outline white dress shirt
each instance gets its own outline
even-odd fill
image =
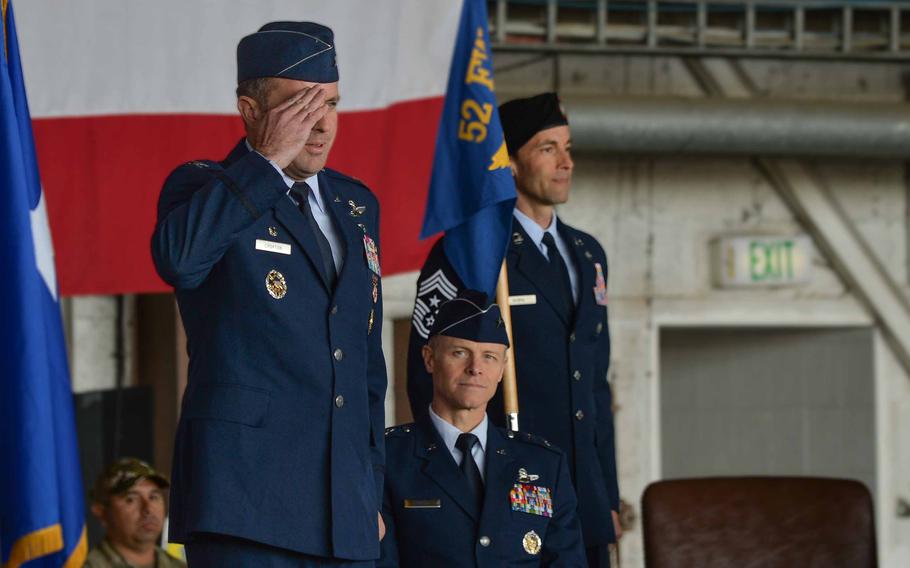
[[[463,458],[463,452],[455,447],[458,438],[463,432],[437,415],[430,406],[429,411],[430,419],[456,463],[460,466]],[[479,425],[469,432],[477,437],[479,442],[472,447],[472,456],[480,472],[481,478],[485,480],[485,450],[487,442],[488,419],[485,413],[483,419]]]
[[[567,266],[573,299],[576,305],[578,301],[578,275],[574,257],[569,248],[557,230],[558,219],[555,210],[548,228],[544,229],[535,221],[516,208],[514,212],[514,216],[545,258],[549,261],[549,256],[546,245],[543,241],[544,233],[550,233],[553,237],[557,248]]]

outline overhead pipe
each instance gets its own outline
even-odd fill
[[[746,99],[639,97],[566,97],[564,101],[572,130],[573,148],[579,152],[651,154],[702,154],[777,157],[825,157],[903,159],[910,158],[910,105],[899,103],[861,102],[831,102]]]

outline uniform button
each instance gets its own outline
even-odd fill
[[[596,333],[599,334],[602,332],[603,328],[603,324],[604,323],[600,322],[596,325]]]
[[[580,381],[582,376],[581,372],[579,370],[575,370],[573,374],[573,378],[577,381]]]
[[[338,348],[334,350],[333,355],[333,356],[336,361],[340,361],[342,360],[344,356],[343,351],[339,348]]]
[[[330,314],[333,315],[337,314],[338,310],[338,309],[337,305],[333,305],[330,311]]]
[[[578,410],[575,414],[576,419],[579,421],[583,420],[584,416],[584,412],[582,410]]]
[[[491,539],[487,536],[481,536],[479,539],[479,544],[484,547],[488,547],[491,543]]]
[[[576,338],[576,334],[574,332],[570,334],[569,338],[570,342],[574,342]]]
[[[335,397],[334,402],[336,407],[339,408],[343,407],[345,402],[343,395],[339,395]]]

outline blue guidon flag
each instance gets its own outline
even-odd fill
[[[32,567],[81,567],[87,552],[82,481],[77,446],[73,402],[59,305],[51,240],[40,182],[11,5],[8,0],[0,0],[3,24],[0,39],[0,232],[0,380],[0,565],[5,568]]]
[[[466,287],[492,295],[508,245],[516,193],[495,97],[486,5],[483,0],[464,0],[436,144],[431,182],[421,238],[427,238],[441,231],[445,231],[444,250],[447,258]]]

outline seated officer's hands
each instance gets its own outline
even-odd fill
[[[378,521],[379,535],[379,539],[381,542],[384,537],[386,532],[386,528],[384,524],[384,522],[382,518],[381,513],[378,513]]]
[[[282,169],[288,166],[303,149],[315,124],[321,120],[330,109],[325,103],[325,90],[319,85],[304,88],[259,116],[255,123],[248,126],[248,138],[251,146],[266,158],[274,162]]]

